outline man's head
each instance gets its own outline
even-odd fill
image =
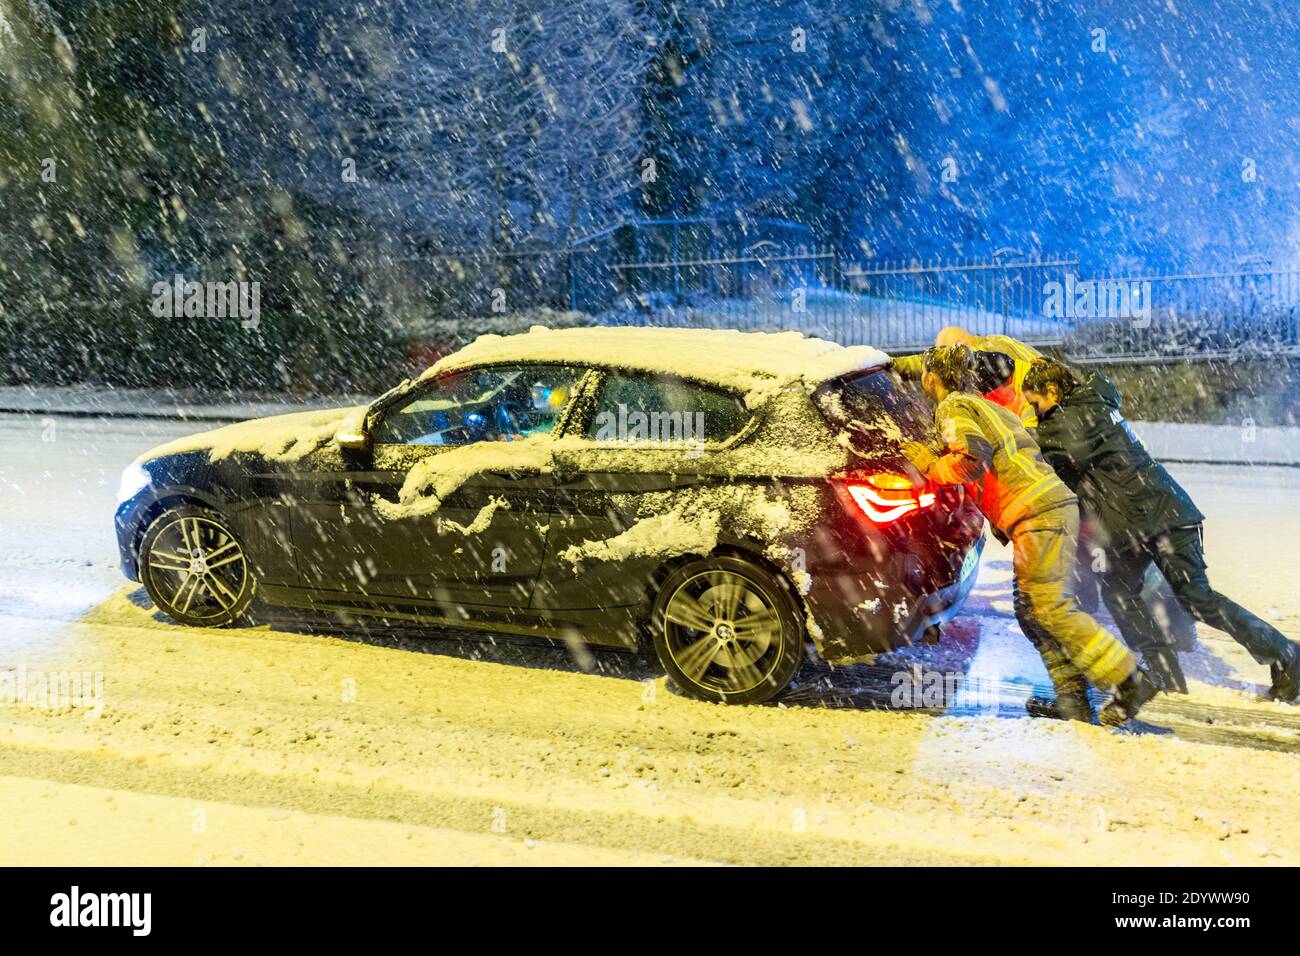
[[[948,346],[936,346],[929,349],[923,354],[921,384],[924,392],[931,401],[937,402],[953,391],[973,391],[973,354],[967,346],[960,344]]]
[[[955,345],[963,345],[973,348],[977,340],[976,336],[960,326],[946,326],[935,335],[935,347],[947,347]]]
[[[1040,358],[1034,360],[1024,379],[1022,387],[1026,400],[1034,407],[1036,415],[1040,421],[1052,409],[1069,396],[1077,385],[1077,381],[1068,367],[1061,363],[1050,359]]]

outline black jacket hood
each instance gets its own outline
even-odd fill
[[[1117,388],[1107,379],[1099,373],[1093,372],[1086,375],[1070,394],[1062,403],[1067,406],[1097,404],[1103,405],[1112,410],[1118,410],[1122,407],[1123,399]]]

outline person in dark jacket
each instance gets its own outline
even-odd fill
[[[1038,416],[1038,441],[1046,459],[1078,497],[1081,509],[1096,520],[1106,537],[1102,595],[1127,642],[1141,648],[1152,626],[1140,593],[1146,570],[1153,561],[1165,576],[1182,607],[1199,621],[1227,633],[1272,670],[1268,698],[1293,702],[1300,693],[1300,647],[1259,617],[1214,590],[1209,583],[1203,549],[1203,514],[1163,466],[1153,460],[1121,414],[1122,399],[1116,388],[1100,374],[1090,373],[1080,380],[1063,364],[1045,358],[1035,361],[1025,378],[1024,389]]]

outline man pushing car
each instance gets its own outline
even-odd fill
[[[1101,714],[1102,723],[1116,726],[1131,718],[1157,691],[1126,646],[1074,603],[1073,577],[1079,521],[1077,499],[1049,466],[1018,416],[974,392],[974,353],[965,345],[931,348],[921,356],[921,387],[935,406],[935,419],[944,444],[939,454],[925,445],[911,442],[903,447],[911,462],[930,480],[941,485],[964,485],[998,536],[1013,547],[1015,611],[1022,630],[1039,651],[1055,689],[1054,700],[1031,698],[1026,706],[1033,715],[1092,721],[1093,713],[1087,694],[1087,680],[1115,694]]]
[[[1300,693],[1300,645],[1290,641],[1273,626],[1211,588],[1203,548],[1203,516],[1184,490],[1161,465],[1153,460],[1122,417],[1120,393],[1106,378],[1095,372],[1078,379],[1064,364],[1043,358],[1034,362],[1024,381],[1025,396],[1034,406],[1039,420],[1038,439],[1046,459],[1078,496],[1082,510],[1096,520],[1106,534],[1102,595],[1127,641],[1139,649],[1153,629],[1140,593],[1145,571],[1154,562],[1168,581],[1179,604],[1197,620],[1229,634],[1260,662],[1270,665],[1272,681],[1266,697],[1293,702]]]
[[[1024,382],[1034,362],[1044,357],[1033,347],[1007,335],[994,334],[978,336],[959,326],[941,328],[935,338],[935,346],[965,345],[972,350],[974,389],[985,398],[1011,411],[1032,434],[1038,423],[1034,406],[1025,395]],[[1145,624],[1140,634],[1131,629],[1124,632],[1130,646],[1141,652],[1148,674],[1162,691],[1186,692],[1187,688],[1177,655],[1180,649],[1190,650],[1195,644],[1195,622],[1182,610],[1157,566],[1148,567],[1144,588],[1139,592],[1148,611],[1143,617]],[[1076,601],[1089,612],[1096,610],[1101,582],[1093,567],[1098,548],[1094,538],[1096,531],[1089,510],[1082,508],[1078,555],[1073,569]],[[890,367],[901,376],[918,381],[922,373],[922,354],[894,357]]]

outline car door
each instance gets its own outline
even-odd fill
[[[303,584],[316,590],[347,593],[364,600],[387,605],[471,605],[527,607],[543,559],[554,481],[550,472],[539,467],[539,444],[546,445],[586,370],[575,367],[521,364],[477,369],[439,377],[389,407],[372,427],[372,446],[365,460],[321,478],[295,516],[294,532]],[[407,485],[432,492],[403,497]]]
[[[648,577],[664,559],[655,547],[624,546],[617,541],[609,552],[590,543],[611,542],[643,518],[672,509],[691,490],[722,484],[728,479],[715,463],[720,450],[743,432],[753,417],[738,394],[677,377],[610,371],[594,376],[588,387],[595,396],[569,426],[571,432],[581,429],[586,441],[568,443],[556,456],[556,485],[546,557],[531,606],[537,609],[572,610],[633,605],[645,600]]]

